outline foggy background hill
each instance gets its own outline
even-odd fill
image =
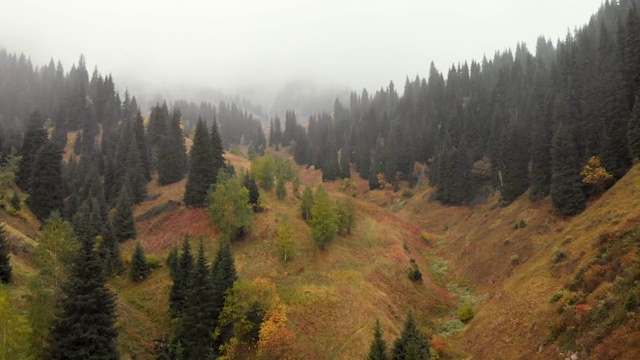
[[[357,1],[257,1],[174,2],[170,1],[102,2],[67,1],[55,2],[9,0],[1,4],[0,45],[12,53],[26,53],[35,65],[45,65],[51,58],[61,61],[65,69],[69,70],[81,52],[87,58],[89,73],[97,63],[103,74],[113,74],[121,95],[127,87],[137,98],[145,111],[161,99],[187,98],[192,101],[249,100],[255,109],[261,107],[267,116],[270,109],[283,115],[283,100],[294,101],[302,113],[329,110],[336,96],[341,97],[348,89],[360,93],[364,87],[372,93],[393,81],[400,90],[406,79],[428,74],[431,60],[441,70],[465,60],[491,58],[493,49],[513,48],[521,41],[533,46],[538,35],[554,41],[564,38],[571,26],[584,23],[601,1],[597,0],[529,1],[498,0],[479,2],[468,0],[449,3],[440,1],[361,2]]]

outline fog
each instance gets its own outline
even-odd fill
[[[326,91],[378,89],[393,80],[400,92],[406,76],[427,75],[431,60],[443,72],[454,63],[493,56],[494,51],[514,48],[518,42],[526,42],[531,52],[535,52],[535,40],[540,34],[554,41],[564,38],[568,30],[585,23],[599,8],[600,0],[519,0],[327,1],[294,0],[290,1],[60,1],[5,0],[0,5],[0,47],[30,56],[34,64],[45,64],[52,58],[61,60],[66,70],[84,53],[91,72],[96,64],[102,74],[112,73],[119,88],[129,87],[136,95],[149,97],[196,97],[206,88],[249,97],[267,107],[279,89],[291,81],[306,82]]]

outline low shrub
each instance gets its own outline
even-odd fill
[[[465,324],[467,324],[473,319],[475,315],[475,311],[471,305],[465,305],[458,309],[457,315],[459,320]]]

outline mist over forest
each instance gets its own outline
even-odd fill
[[[125,8],[69,1],[54,25],[48,17],[57,5],[43,2],[30,19],[51,30],[51,36],[15,20],[34,2],[4,3],[11,16],[0,29],[0,109],[0,359],[194,359],[491,359],[495,358],[640,359],[640,164],[640,0],[607,0],[599,4],[571,0],[518,2],[498,0],[491,2],[422,3],[290,2],[139,2]]]

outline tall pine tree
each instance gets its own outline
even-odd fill
[[[169,301],[171,317],[177,317],[181,316],[187,296],[187,293],[190,286],[190,276],[194,266],[194,261],[193,256],[191,253],[191,247],[189,242],[185,240],[182,246],[182,252],[175,266],[175,271],[172,271],[172,276],[173,284],[170,290]]]
[[[427,360],[430,356],[428,342],[418,329],[413,316],[412,313],[409,313],[402,332],[399,338],[396,339],[394,343],[392,355],[394,360]]]
[[[35,216],[42,222],[49,217],[51,212],[63,209],[63,186],[61,170],[62,152],[54,142],[47,141],[37,153],[33,165],[34,169],[31,174],[29,182],[29,192],[30,196],[26,201]]]
[[[182,316],[177,336],[181,345],[184,350],[182,355],[184,359],[206,359],[212,348],[212,335],[217,323],[217,317],[214,311],[215,308],[213,302],[214,297],[213,290],[213,283],[210,278],[211,274],[207,262],[202,242],[200,242],[195,267],[190,277],[189,288],[187,289],[186,298],[182,312]]]
[[[158,150],[158,184],[165,185],[174,183],[183,179],[187,170],[187,158],[185,144],[181,126],[181,116],[180,111],[176,109],[172,115],[168,125],[167,135],[160,141],[160,147]]]
[[[16,183],[22,190],[27,191],[29,190],[31,176],[35,168],[34,164],[37,152],[47,143],[48,135],[44,127],[44,122],[45,120],[42,114],[37,110],[31,113],[23,139],[19,154],[21,158],[18,170],[16,174]]]
[[[376,321],[374,328],[374,339],[371,344],[369,354],[366,360],[388,360],[389,358],[387,351],[387,345],[385,340],[383,339],[382,334],[381,326],[379,320]]]
[[[585,197],[580,176],[580,163],[578,157],[578,153],[572,135],[566,126],[561,124],[553,137],[551,152],[551,161],[552,167],[551,186],[550,191],[553,203],[562,215],[574,215],[582,212],[585,208]]]
[[[111,224],[113,235],[117,241],[121,242],[135,238],[137,234],[135,224],[133,213],[133,203],[129,194],[130,189],[126,185],[122,187],[115,209],[115,213]]]
[[[213,148],[212,140],[202,119],[197,122],[192,146],[190,152],[190,156],[189,171],[185,188],[184,201],[185,205],[195,207],[203,207],[206,201],[207,193],[215,181],[218,170]]]
[[[114,296],[106,286],[106,281],[98,254],[94,250],[95,242],[90,238],[82,238],[82,246],[73,264],[69,280],[64,289],[66,296],[62,303],[61,315],[56,320],[52,330],[52,340],[48,358],[55,360],[91,360],[118,359],[119,355],[116,344],[117,332],[115,327],[116,315],[116,306]]]

